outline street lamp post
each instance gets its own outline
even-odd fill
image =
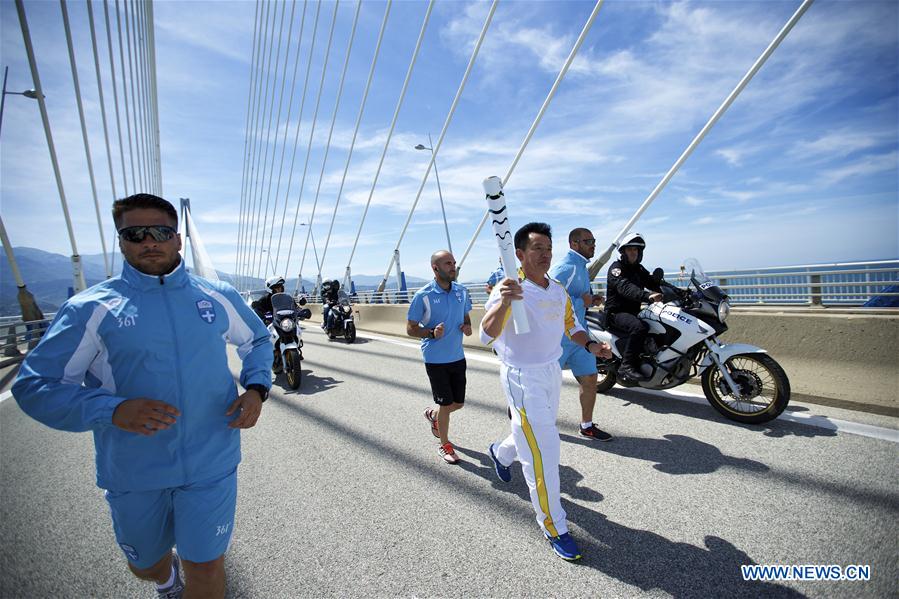
[[[436,158],[434,154],[433,146],[430,134],[429,132],[428,136],[431,147],[427,147],[421,144],[417,144],[415,147],[416,150],[427,150],[431,151],[434,165],[435,174],[438,190],[439,199],[445,227],[449,253],[452,253],[452,249],[444,205],[437,167]]]
[[[33,89],[26,90],[22,92],[9,92],[6,90],[8,71],[8,67],[5,67],[4,74],[2,92],[2,99],[0,99],[0,130],[2,130],[2,123],[3,111],[5,104],[5,95],[20,95],[29,98],[34,99],[38,98],[37,92]]]
[[[27,289],[22,277],[3,223],[0,218],[0,237],[18,289],[17,298],[21,311],[23,322],[43,321],[44,317],[33,296]],[[0,130],[2,130],[2,119],[6,95],[21,95],[28,98],[37,99],[37,92],[32,89],[21,92],[10,92],[6,91],[8,68],[5,66],[2,90],[2,96],[0,96]],[[18,350],[14,347],[6,347],[5,356],[18,355]],[[25,325],[29,327],[34,325]]]

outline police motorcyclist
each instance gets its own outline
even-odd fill
[[[265,285],[269,289],[268,293],[251,304],[252,308],[267,325],[270,320],[273,309],[271,298],[275,293],[283,293],[285,289],[285,279],[280,276],[274,276],[269,278],[265,281]]]
[[[619,372],[623,377],[638,381],[648,379],[639,369],[639,359],[648,329],[647,325],[636,317],[643,302],[651,303],[661,301],[662,297],[660,285],[641,264],[645,247],[645,241],[639,233],[628,233],[619,246],[620,258],[610,266],[607,278],[607,297],[605,305],[607,323],[628,336]],[[645,290],[650,289],[656,293],[650,293]]]
[[[276,275],[267,279],[265,283],[270,292],[250,304],[252,308],[264,323],[267,325],[272,322],[274,309],[272,303],[272,295],[285,292],[285,278]],[[277,373],[281,371],[280,342],[280,338],[274,343],[273,354],[273,372]],[[294,309],[298,308],[295,301],[291,300],[294,305]]]
[[[340,284],[337,280],[327,280],[322,285],[321,294],[323,309],[323,320],[322,325],[325,330],[330,330],[333,326],[333,307],[338,303],[339,299],[338,295]]]

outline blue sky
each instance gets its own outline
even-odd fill
[[[899,257],[899,123],[899,2],[817,0],[634,228],[649,238],[645,264],[672,269],[691,255],[711,270]],[[557,256],[565,252],[568,229],[590,226],[602,247],[607,246],[798,6],[800,2],[608,2],[603,6],[578,56],[505,190],[514,228],[534,219],[553,225]],[[219,270],[235,271],[256,3],[162,1],[154,3],[164,197],[189,197],[207,249]],[[485,207],[481,182],[488,175],[504,175],[594,5],[590,2],[507,2],[500,2],[437,159],[453,249],[460,258]],[[431,133],[435,144],[491,4],[484,2],[437,1],[352,264],[353,273],[383,275],[428,164],[428,152],[413,149]],[[343,275],[426,8],[426,2],[394,2],[322,273],[325,278]],[[2,215],[13,244],[71,254],[36,102],[8,95],[0,145]],[[80,254],[100,253],[100,246],[58,2],[25,2]],[[268,156],[280,158],[285,131],[288,144],[279,197],[262,194],[281,215],[286,199],[288,217],[277,269],[283,273],[334,3],[322,3],[290,192],[285,194],[316,4],[308,3],[303,40],[298,35],[304,4],[296,3],[281,124]],[[386,3],[366,0],[362,7],[312,227],[319,252],[324,244]],[[356,3],[340,2],[298,219],[307,223],[312,210]],[[107,241],[111,243],[110,190],[85,3],[68,2]],[[411,276],[428,277],[428,255],[447,244],[432,173],[401,247],[403,269]],[[2,64],[10,66],[9,91],[32,87],[14,3],[0,3]],[[485,230],[465,264],[463,280],[485,277],[498,261],[494,242]],[[298,40],[300,61],[291,120],[284,122]],[[307,229],[299,227],[288,272],[297,275]],[[112,114],[106,45],[101,34],[100,51],[108,113]],[[302,274],[309,279],[317,273],[310,245]],[[286,7],[284,43],[291,3],[270,5],[277,16]],[[273,92],[279,92],[285,49],[283,44]],[[93,6],[102,33],[102,3]]]

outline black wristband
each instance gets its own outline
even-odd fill
[[[256,391],[260,396],[263,403],[267,400],[269,394],[269,390],[264,386],[260,384],[251,384],[246,387],[246,391],[252,390]]]
[[[591,339],[589,340],[588,340],[584,347],[585,350],[589,351],[589,349],[592,344],[596,344],[597,342]]]
[[[435,336],[434,329],[428,329],[427,328],[428,332],[427,338],[431,339],[435,339],[436,338]]]

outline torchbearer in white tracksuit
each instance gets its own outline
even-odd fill
[[[491,342],[502,363],[500,377],[512,415],[510,435],[500,442],[490,445],[489,451],[499,478],[505,482],[511,481],[510,467],[516,459],[521,463],[538,523],[557,554],[568,561],[581,558],[578,547],[568,532],[565,512],[561,506],[559,477],[560,441],[556,422],[561,388],[560,339],[564,333],[596,356],[610,357],[610,346],[592,340],[578,321],[565,288],[547,276],[552,258],[551,228],[543,223],[529,223],[517,231],[514,237],[515,252],[525,277],[522,282],[508,277],[494,288],[485,306],[485,313],[480,326],[480,338],[486,344]],[[512,326],[505,326],[511,315],[510,307],[513,300],[520,300],[525,307],[530,330],[523,334],[516,334]]]

